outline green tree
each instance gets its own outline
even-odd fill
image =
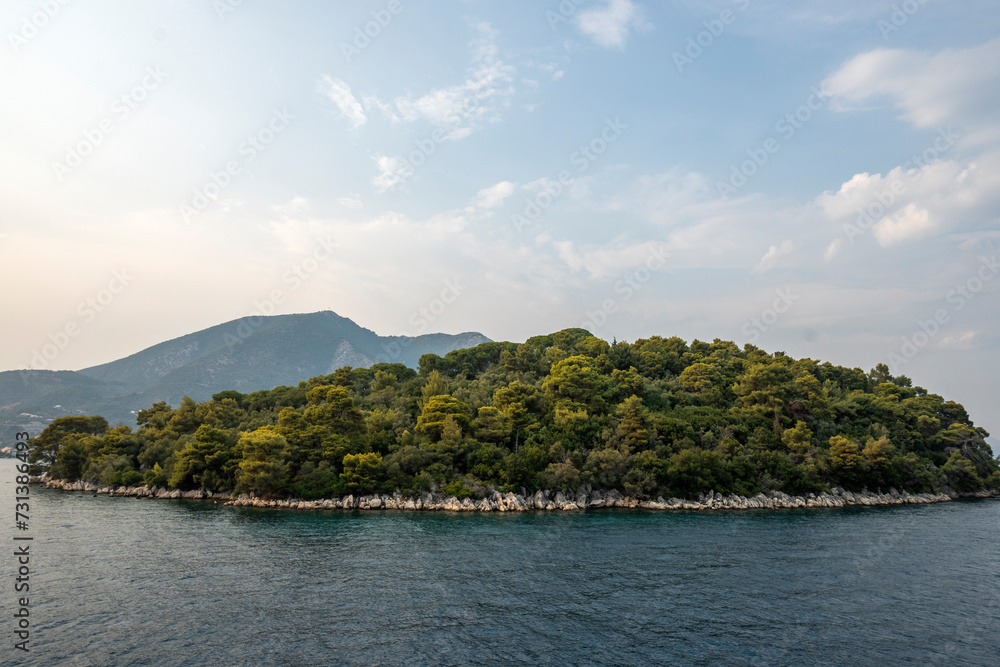
[[[594,359],[580,354],[566,358],[556,363],[543,383],[543,389],[553,403],[573,403],[588,407],[588,411],[599,412],[603,410],[606,403],[604,394],[608,388],[607,378],[597,370]]]
[[[281,457],[288,445],[287,440],[279,434],[273,426],[265,426],[241,436],[236,447],[242,452],[242,458],[239,462],[236,479],[238,491],[252,494],[263,497],[276,497],[286,490],[287,466]]]
[[[479,408],[476,418],[472,421],[472,426],[476,439],[482,442],[496,443],[498,444],[507,441],[510,437],[512,429],[509,417],[498,408],[491,406],[484,406]]]
[[[371,493],[378,488],[384,475],[384,469],[382,457],[374,453],[365,453],[363,454],[347,454],[343,460],[343,470],[341,477],[347,489],[353,493]]]
[[[428,399],[417,422],[417,431],[426,435],[434,441],[440,440],[445,424],[446,417],[452,416],[456,422],[464,431],[468,429],[470,425],[468,410],[467,406],[461,401],[448,395],[435,395]]]
[[[212,491],[220,491],[232,488],[234,466],[229,465],[232,459],[232,443],[229,435],[224,431],[206,426],[200,426],[195,433],[193,439],[178,453],[168,485],[177,488],[201,488]]]
[[[29,460],[31,473],[36,475],[46,471],[54,464],[64,443],[75,442],[79,439],[71,436],[91,435],[96,436],[103,435],[108,429],[108,423],[103,417],[97,416],[86,417],[82,416],[68,416],[57,418],[43,430],[41,434],[29,441]],[[69,465],[67,461],[66,470],[80,478],[76,463]],[[78,451],[72,456],[82,456],[84,452]]]

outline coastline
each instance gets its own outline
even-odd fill
[[[481,499],[464,498],[428,493],[415,497],[382,494],[352,495],[336,499],[309,500],[289,499],[266,499],[244,494],[237,496],[227,492],[215,493],[201,489],[190,491],[152,487],[107,487],[87,482],[32,477],[31,482],[51,489],[136,498],[205,500],[222,501],[226,506],[307,510],[387,510],[487,512],[558,511],[584,511],[589,509],[612,508],[687,511],[770,509],[802,509],[839,508],[853,506],[886,506],[942,503],[961,498],[990,498],[998,496],[997,490],[987,490],[972,494],[923,493],[913,494],[892,489],[886,493],[864,491],[855,493],[835,487],[828,492],[803,496],[792,496],[775,491],[750,497],[717,494],[711,491],[694,501],[676,498],[648,500],[623,495],[614,490],[571,493],[540,491],[530,495],[494,492]]]

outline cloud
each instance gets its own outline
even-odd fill
[[[338,203],[347,208],[354,209],[360,209],[364,207],[363,203],[359,197],[355,195],[351,197],[341,197],[336,200]]]
[[[752,272],[758,274],[766,272],[774,268],[779,258],[790,253],[794,250],[794,245],[791,240],[787,240],[776,246],[771,246],[754,268]]]
[[[479,191],[474,200],[474,205],[480,208],[489,209],[496,208],[502,205],[504,200],[514,192],[516,185],[509,181],[502,181],[491,187]]]
[[[553,63],[545,63],[538,66],[539,69],[549,74],[553,80],[559,80],[565,75],[565,71],[559,67],[557,63],[551,62]]]
[[[844,239],[838,238],[832,241],[827,247],[824,253],[824,260],[828,263],[834,259],[841,251],[844,245]]]
[[[629,0],[607,0],[605,7],[586,10],[578,13],[575,23],[579,31],[603,48],[624,50],[631,28],[643,28],[647,26],[643,18],[642,7]]]
[[[373,157],[380,173],[374,177],[372,182],[378,192],[381,193],[393,188],[404,180],[407,176],[409,172],[409,168],[398,158],[384,155],[377,155]]]
[[[944,337],[938,344],[938,348],[967,350],[975,348],[974,340],[980,331],[970,330],[958,335]]]
[[[846,63],[822,84],[834,97],[830,108],[841,111],[856,110],[885,99],[900,112],[902,118],[916,127],[927,128],[948,124],[958,124],[971,130],[965,142],[971,145],[996,142],[1000,137],[1000,122],[995,111],[1000,105],[1000,38],[976,47],[958,50],[948,49],[933,54],[909,49],[878,49],[858,55]]]
[[[882,103],[898,110],[900,119],[918,129],[937,128],[939,132],[929,137],[924,149],[902,165],[883,174],[857,173],[835,192],[824,192],[815,201],[829,219],[853,227],[852,239],[869,231],[882,248],[954,232],[967,232],[996,227],[1000,195],[1000,120],[995,111],[1000,105],[1000,38],[968,49],[945,49],[935,53],[905,49],[877,49],[851,58],[822,84],[833,97],[830,107],[841,112],[856,111]]]
[[[666,269],[671,254],[666,243],[651,240],[637,243],[617,243],[605,245],[587,244],[578,245],[571,240],[552,242],[558,256],[572,272],[586,271],[590,279],[598,280],[646,269],[655,270]]]
[[[300,196],[296,196],[289,201],[283,204],[275,205],[271,207],[274,211],[285,215],[302,212],[308,208],[309,204],[308,200]]]
[[[349,85],[342,80],[332,78],[325,74],[317,85],[317,91],[324,95],[335,104],[341,115],[349,121],[355,130],[367,122],[367,117],[361,104],[352,93]]]
[[[879,244],[885,247],[907,240],[916,239],[926,236],[933,231],[936,226],[928,211],[913,204],[909,204],[895,215],[882,218],[874,227],[874,235]]]
[[[1000,152],[991,151],[963,164],[954,160],[940,160],[915,168],[907,166],[896,167],[885,174],[858,173],[844,183],[836,192],[827,191],[817,197],[815,203],[828,219],[838,223],[842,231],[848,230],[851,243],[870,232],[883,247],[946,233],[995,227],[997,220],[996,211],[1000,203]]]
[[[482,22],[472,25],[478,34],[470,43],[471,63],[467,75],[461,83],[433,89],[417,97],[410,95],[396,97],[390,104],[373,97],[364,99],[367,107],[380,109],[394,122],[412,122],[423,120],[447,131],[444,141],[455,141],[466,137],[486,122],[499,121],[499,110],[509,104],[509,99],[515,92],[513,85],[516,69],[500,59],[496,40],[499,33],[488,23]]]

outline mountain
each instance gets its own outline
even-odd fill
[[[330,373],[343,366],[365,367],[382,362],[402,363],[415,369],[420,356],[431,352],[442,356],[452,350],[476,346],[490,340],[478,333],[383,337],[331,311],[316,313],[242,318],[161,343],[122,359],[77,371],[0,371],[0,425],[9,428],[39,429],[55,417],[71,414],[102,414],[112,423],[134,424],[134,412],[162,400],[176,407],[185,394],[198,401],[208,400],[212,394],[231,388],[244,393],[286,385],[295,385],[301,380]]]

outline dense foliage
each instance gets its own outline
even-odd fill
[[[186,397],[177,409],[160,402],[137,413],[137,431],[127,426],[110,427],[102,417],[62,417],[31,442],[35,473],[46,469],[52,477],[114,485],[156,485],[183,489],[234,490],[269,497],[291,496],[309,499],[378,491],[409,494],[433,490],[460,496],[480,495],[490,488],[512,490],[612,488],[641,497],[693,497],[706,490],[747,495],[774,489],[797,495],[836,485],[849,489],[928,491],[946,486],[961,492],[1000,487],[997,459],[963,407],[891,374],[883,364],[869,373],[717,340],[711,343],[659,337],[609,344],[581,329],[570,329],[520,343],[494,343],[420,359],[419,373],[401,364],[378,364],[367,369],[342,368],[330,375],[251,394],[225,390],[201,405]]]

